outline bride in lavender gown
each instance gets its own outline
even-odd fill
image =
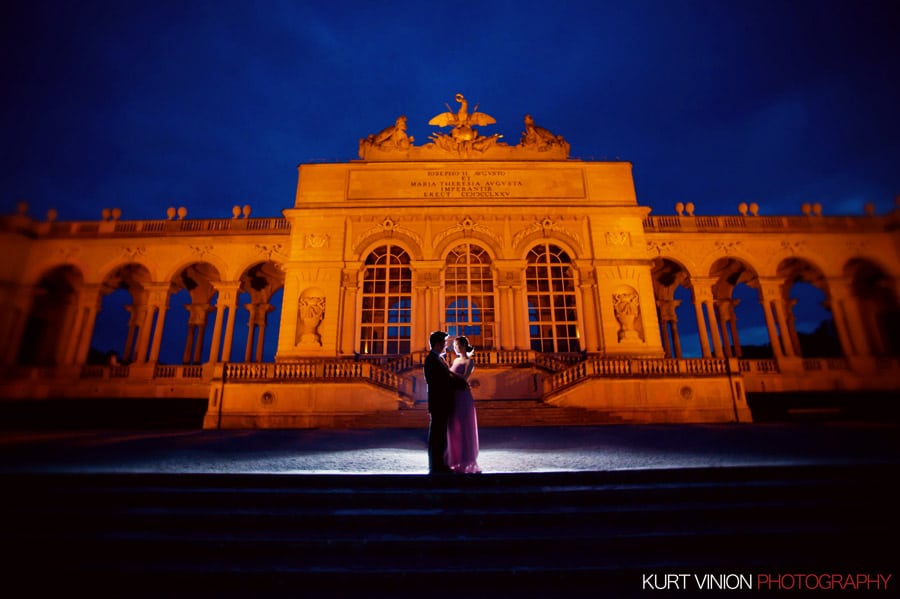
[[[477,422],[474,399],[468,385],[466,389],[456,391],[454,395],[454,411],[448,423],[448,441],[446,457],[446,462],[453,471],[460,473],[480,473],[480,468],[477,462],[479,450],[479,444]],[[466,337],[461,336],[454,339],[454,350],[457,356],[451,365],[450,370],[468,380],[474,368],[474,349],[469,343]]]

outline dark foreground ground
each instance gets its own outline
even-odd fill
[[[199,430],[16,430],[0,434],[0,476],[4,497],[5,582],[12,596],[90,595],[96,597],[699,597],[760,594],[795,596],[898,596],[900,570],[895,549],[900,530],[896,481],[900,468],[900,427],[891,422],[809,422],[714,425],[488,428],[481,431],[481,476],[428,477],[424,431],[416,429],[203,431]],[[855,586],[834,587],[835,574]]]

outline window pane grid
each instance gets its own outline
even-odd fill
[[[565,251],[555,245],[543,244],[532,249],[527,256],[526,276],[529,328],[532,349],[541,352],[580,352],[577,323],[577,314],[575,298],[575,283],[571,267],[571,261]]]
[[[465,243],[457,246],[448,253],[445,264],[445,320],[447,324],[447,331],[451,336],[466,335],[473,346],[483,349],[491,349],[494,344],[493,324],[495,320],[493,295],[494,289],[490,257],[486,250],[476,245]]]
[[[359,347],[360,352],[366,354],[400,354],[409,353],[410,345],[411,327],[403,324],[411,322],[411,302],[412,276],[409,255],[399,246],[386,245],[377,248],[370,253],[365,260],[366,268],[363,278],[361,321]]]

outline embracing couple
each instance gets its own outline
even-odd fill
[[[473,349],[465,337],[457,337],[453,340],[456,357],[451,365],[445,359],[448,334],[443,331],[435,331],[430,336],[429,341],[431,349],[424,362],[424,375],[427,385],[428,409],[430,420],[428,439],[429,474],[480,473],[477,462],[479,447],[476,414],[468,379],[474,368]]]

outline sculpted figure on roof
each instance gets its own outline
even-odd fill
[[[533,148],[541,152],[545,152],[554,147],[564,147],[567,154],[568,152],[568,144],[562,136],[555,135],[545,128],[536,125],[532,116],[527,113],[524,118],[525,130],[522,134],[520,145],[524,148]]]
[[[448,104],[446,111],[438,114],[429,120],[428,124],[440,127],[452,127],[448,133],[434,132],[429,135],[429,142],[421,146],[413,145],[414,138],[406,133],[407,120],[405,116],[398,117],[394,125],[359,140],[359,155],[361,159],[378,161],[409,160],[481,159],[488,160],[564,160],[568,158],[569,144],[561,137],[536,124],[530,115],[525,115],[525,129],[519,145],[511,146],[501,141],[503,134],[482,135],[477,128],[497,123],[493,117],[478,110],[478,105],[470,111],[468,101],[462,93],[456,93],[455,98],[460,107],[454,111]]]
[[[360,140],[360,148],[359,153],[361,158],[364,158],[369,148],[375,148],[387,151],[407,151],[412,144],[414,138],[406,134],[407,122],[407,117],[402,115],[396,119],[395,124],[384,129],[376,134],[371,134],[365,138]]]

